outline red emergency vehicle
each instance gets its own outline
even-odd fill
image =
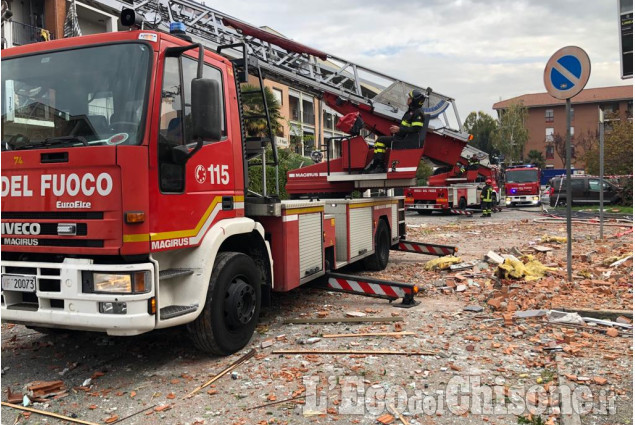
[[[177,27],[178,36],[155,31],[135,30],[64,39],[3,50],[2,61],[2,320],[34,327],[72,329],[106,332],[110,335],[135,335],[155,329],[184,325],[197,347],[210,353],[229,354],[245,346],[253,334],[261,306],[273,291],[287,291],[324,277],[328,272],[359,261],[369,270],[385,269],[391,248],[398,249],[405,234],[403,197],[309,199],[283,202],[267,193],[254,194],[247,190],[249,160],[262,154],[272,139],[245,136],[238,84],[267,63],[251,60],[246,43],[229,45],[232,55],[221,55],[187,39]],[[379,184],[390,189],[383,176],[335,181],[338,193],[350,194],[349,188]],[[361,284],[366,292],[414,295],[413,285],[401,285],[398,291],[385,290],[381,282]],[[332,98],[342,84],[305,81],[306,85]],[[393,107],[376,122],[387,128],[399,113]],[[448,130],[434,133],[433,138],[461,144]],[[395,163],[394,180],[410,182],[411,170],[400,171]],[[302,51],[305,47],[287,41],[280,54]],[[402,151],[395,161],[419,163]],[[131,26],[138,22],[133,11],[124,11]],[[352,108],[353,102],[332,100],[340,108]],[[359,105],[370,121],[374,109]],[[353,95],[357,103],[365,99],[361,94]]]
[[[541,176],[540,169],[532,165],[523,165],[510,167],[505,170],[505,206],[528,205],[536,206],[540,204],[540,178]]]

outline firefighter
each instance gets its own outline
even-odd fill
[[[479,165],[480,165],[480,161],[477,156],[476,154],[473,154],[471,158],[468,161],[468,168],[469,170],[473,170],[478,169]]]
[[[402,118],[400,125],[392,125],[390,128],[391,136],[383,136],[378,138],[374,145],[374,154],[373,159],[363,171],[363,173],[383,173],[387,171],[384,161],[387,147],[394,143],[393,149],[413,149],[422,147],[422,143],[425,135],[424,122],[424,115],[421,108],[428,96],[417,89],[409,92],[407,101],[408,109]]]
[[[492,180],[488,178],[485,183],[486,183],[481,192],[480,198],[481,198],[482,217],[491,217],[493,200],[493,195]]]
[[[459,161],[459,162],[456,163],[455,170],[455,176],[458,177],[462,176],[466,171],[466,168],[464,164]]]

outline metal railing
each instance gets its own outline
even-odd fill
[[[44,41],[50,40],[54,38],[48,30],[38,27],[25,24],[15,21],[11,21],[13,41],[12,42],[14,46],[24,45]]]

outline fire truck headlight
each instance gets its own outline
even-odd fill
[[[150,280],[147,272],[119,273],[106,273],[96,272],[92,274],[92,285],[88,288],[90,292],[101,293],[111,293],[128,294],[149,292],[150,288]]]
[[[505,200],[506,204],[511,204],[512,201],[511,198],[507,197]]]

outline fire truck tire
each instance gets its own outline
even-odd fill
[[[467,202],[465,198],[463,196],[459,201],[458,208],[461,210],[465,210],[467,207]]]
[[[213,271],[210,280],[205,306],[198,318],[187,326],[188,333],[195,346],[202,351],[210,354],[229,355],[243,348],[250,340],[256,327],[260,311],[261,301],[261,278],[256,265],[250,257],[244,254],[236,252],[221,252],[217,256]]]
[[[377,271],[384,270],[388,264],[390,247],[390,234],[389,229],[385,221],[380,219],[375,234],[375,253],[367,257],[362,260],[364,268],[371,271]]]

